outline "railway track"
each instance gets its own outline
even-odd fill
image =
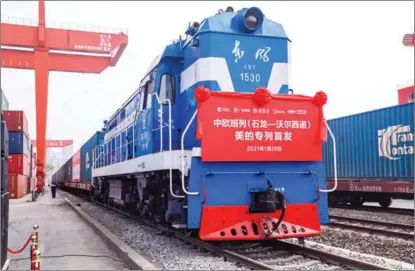
[[[276,270],[280,269],[293,270],[303,269],[310,270],[391,270],[382,266],[346,257],[284,241],[274,241],[276,240],[246,243],[241,244],[236,242],[230,243],[208,243],[192,237],[162,225],[156,225],[151,221],[114,207],[82,197],[83,200],[89,201],[120,214],[135,220],[140,224],[156,228],[167,236],[176,238],[182,240],[190,246],[200,249],[221,257],[226,261],[230,261],[253,270]],[[66,192],[66,198],[79,206],[82,204],[79,201],[80,197]]]
[[[348,205],[336,205],[330,207],[334,208],[345,209],[349,209],[356,210],[373,212],[388,213],[401,215],[414,216],[414,209],[398,208],[386,208],[374,206],[367,206],[355,207]]]
[[[403,238],[409,240],[413,240],[415,236],[414,235],[414,225],[406,224],[399,224],[395,223],[372,220],[350,217],[334,215],[330,215],[330,226],[339,227],[354,230],[380,234],[393,237]]]

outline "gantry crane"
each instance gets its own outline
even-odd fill
[[[45,141],[45,147],[48,148],[63,148],[68,146],[73,145],[73,141],[72,139],[62,140],[50,140],[50,139]],[[32,143],[34,149],[35,148],[37,147],[37,141],[35,140],[31,140],[31,145]]]
[[[28,69],[35,70],[36,112],[37,168],[37,193],[41,192],[45,182],[46,140],[47,118],[48,88],[48,81],[49,71],[53,71],[98,74],[110,66],[115,66],[129,42],[127,33],[110,34],[106,33],[59,29],[55,28],[46,28],[45,21],[45,0],[38,0],[38,27],[1,23],[1,67],[5,68]],[[71,54],[67,52],[88,53],[95,55]]]

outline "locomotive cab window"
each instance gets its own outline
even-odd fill
[[[147,100],[148,90],[148,86],[149,82],[147,82],[141,92],[141,107],[140,105],[141,110],[145,110],[147,107]]]
[[[174,86],[175,80],[174,75],[167,73],[166,73],[161,76],[160,82],[159,95],[160,102],[167,99],[170,100],[171,104],[175,103],[174,102],[174,95],[175,91]],[[166,105],[167,105],[167,102],[162,103]]]

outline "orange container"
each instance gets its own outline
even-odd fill
[[[27,179],[28,177],[23,175],[15,174],[9,174],[8,177],[8,191],[10,194],[10,199],[17,199],[22,197],[26,195],[27,193],[27,183],[28,185]]]

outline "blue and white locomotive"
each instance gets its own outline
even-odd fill
[[[289,87],[290,41],[281,25],[266,18],[258,7],[245,8],[237,12],[229,8],[205,19],[200,23],[194,22],[187,30],[185,39],[180,39],[165,47],[164,51],[152,62],[138,88],[113,116],[104,123],[104,142],[93,150],[94,163],[92,171],[94,198],[110,204],[120,205],[129,210],[154,219],[155,223],[165,223],[174,228],[190,232],[199,232],[199,237],[204,240],[254,240],[268,238],[285,238],[314,236],[320,234],[320,223],[328,223],[327,195],[321,192],[326,186],[325,173],[322,161],[259,161],[203,162],[201,141],[196,138],[197,122],[195,118],[198,105],[195,96],[195,90],[202,85],[214,92],[227,92],[251,94],[258,88],[264,87],[273,95],[292,95]]]

